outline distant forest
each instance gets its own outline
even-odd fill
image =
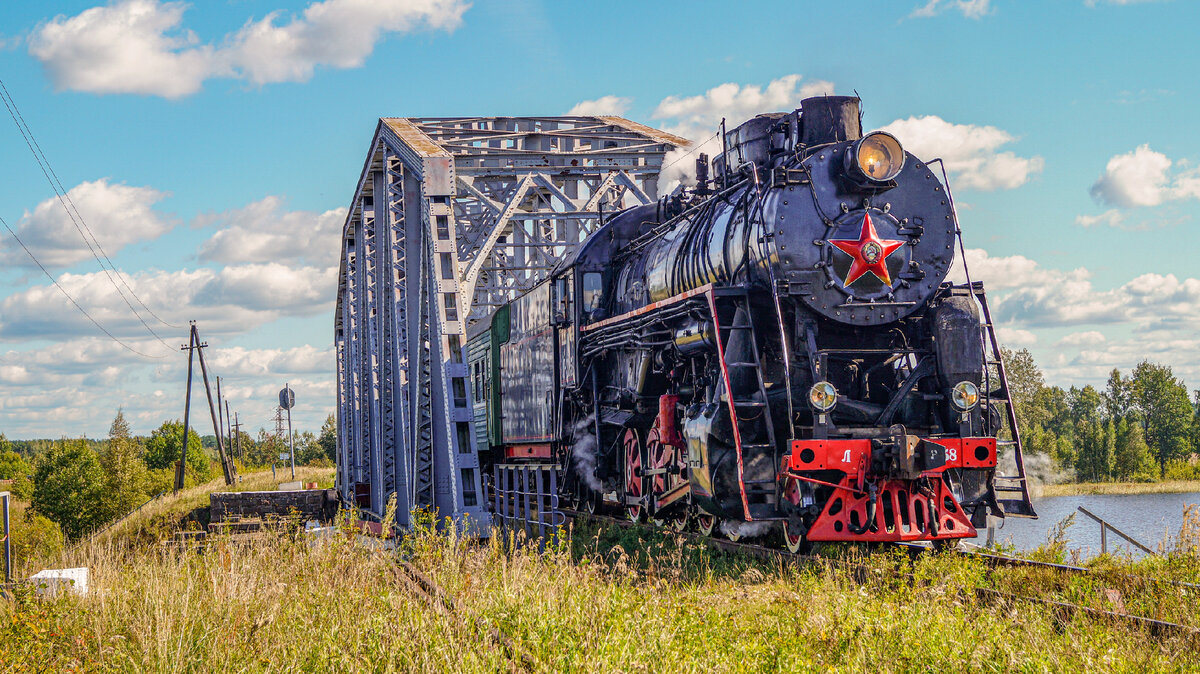
[[[106,439],[10,440],[0,433],[0,479],[7,482],[1,489],[10,491],[21,501],[30,502],[20,527],[29,531],[44,548],[54,540],[81,538],[173,487],[176,466],[183,451],[183,424],[177,420],[165,421],[147,436],[133,436],[122,411],[117,412]],[[288,450],[287,439],[260,430],[256,438],[242,431],[231,449],[236,464],[243,469],[259,468],[282,462]],[[317,436],[310,432],[297,433],[294,439],[297,465],[333,466],[336,448],[336,421],[331,413]],[[215,459],[216,436],[202,437],[189,428],[184,482],[189,485],[206,482],[221,474]]]
[[[1200,390],[1190,393],[1185,383],[1174,375],[1170,367],[1143,360],[1129,374],[1113,369],[1104,388],[1048,386],[1029,350],[1004,350],[1004,359],[1025,452],[1046,455],[1078,481],[1147,481],[1200,479]]]

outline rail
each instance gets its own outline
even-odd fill
[[[1083,606],[1054,599],[1008,593],[978,585],[973,591],[976,601],[996,601],[1019,602],[1042,606],[1061,616],[1078,615],[1124,623],[1132,627],[1144,629],[1154,635],[1178,635],[1192,639],[1200,639],[1200,629],[1190,626],[1137,615]],[[687,540],[727,553],[738,553],[769,561],[796,564],[823,564],[840,567],[850,572],[857,580],[862,581],[871,576],[871,570],[864,564],[852,561],[817,555],[793,553],[784,550],[747,543],[719,539],[688,532],[681,532],[676,534]],[[601,515],[562,510],[567,517],[573,520],[581,517],[625,528],[639,526],[633,522]],[[913,574],[900,574],[913,584],[917,581]]]
[[[1078,506],[1077,510],[1100,524],[1101,540],[1101,554],[1107,554],[1107,531],[1110,530],[1136,547],[1151,555],[1156,555],[1156,552],[1120,530],[1107,521],[1091,512],[1082,506]]]

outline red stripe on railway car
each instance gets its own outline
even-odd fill
[[[535,458],[547,459],[552,458],[551,443],[539,443],[537,444],[509,445],[505,446],[505,458],[510,459]]]

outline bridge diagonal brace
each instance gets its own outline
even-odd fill
[[[461,315],[465,316],[469,314],[470,306],[477,285],[480,272],[490,255],[499,237],[503,234],[510,219],[528,192],[535,185],[535,179],[527,174],[522,180],[493,225],[491,231],[475,253],[474,257],[464,275],[460,291]]]

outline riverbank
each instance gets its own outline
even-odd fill
[[[1109,495],[1200,492],[1200,480],[1173,480],[1158,482],[1100,482],[1068,483],[1049,485],[1038,485],[1034,487],[1034,497],[1051,497],[1081,495]]]

